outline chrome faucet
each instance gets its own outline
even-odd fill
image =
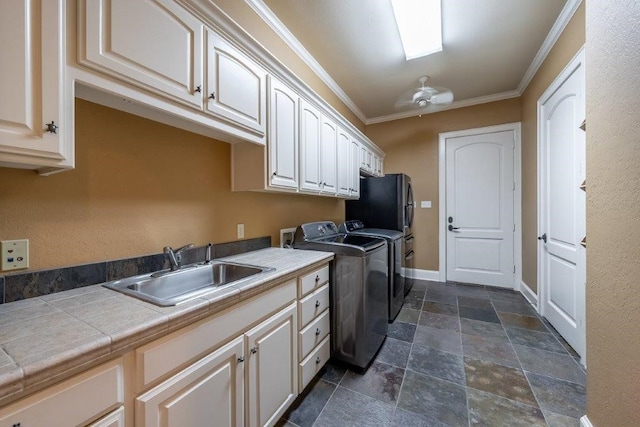
[[[169,260],[170,264],[170,270],[175,271],[181,268],[182,256],[182,252],[187,249],[191,248],[195,246],[195,244],[191,243],[174,250],[169,246],[165,247],[163,251],[167,256]]]

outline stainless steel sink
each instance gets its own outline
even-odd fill
[[[209,293],[250,279],[257,275],[275,269],[271,268],[237,263],[218,261],[208,263],[187,265],[176,271],[165,270],[149,274],[141,275],[105,283],[103,286],[160,306],[172,306]]]

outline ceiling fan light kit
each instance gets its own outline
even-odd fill
[[[441,87],[435,87],[425,86],[429,78],[428,76],[422,76],[417,80],[420,84],[419,88],[402,97],[396,104],[396,109],[403,109],[410,108],[423,109],[431,107],[430,110],[432,110],[439,106],[447,105],[453,102],[454,96],[451,90]]]

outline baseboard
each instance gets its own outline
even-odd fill
[[[439,281],[440,275],[438,271],[427,270],[417,269],[411,269],[403,268],[402,275],[406,277],[410,277],[411,278],[420,280]]]
[[[537,312],[538,304],[538,298],[537,294],[530,289],[523,281],[521,281],[520,290],[520,291],[529,302],[533,305]]]
[[[585,415],[580,418],[580,426],[583,427],[594,427],[593,425],[588,418],[587,415]]]

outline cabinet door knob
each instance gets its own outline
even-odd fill
[[[275,170],[272,175],[275,176],[277,175],[277,173]]]
[[[240,363],[244,362],[244,357],[240,356],[242,357],[238,357],[237,361]]]
[[[215,92],[212,92],[209,97],[210,99],[215,100]]]
[[[55,134],[57,134],[57,131],[58,127],[53,120],[51,123],[48,123],[47,122],[45,131],[48,132]]]
[[[194,93],[201,93],[202,91],[201,85],[198,85],[194,91]]]
[[[250,352],[253,354],[257,353],[258,349],[256,347],[252,347],[254,348],[251,348]]]
[[[318,356],[316,359],[316,364],[319,364],[321,362],[321,358]]]
[[[321,330],[319,328],[317,328],[315,333],[317,337],[319,334],[320,336]]]
[[[316,308],[320,306],[320,302],[318,299],[315,304],[315,306]]]
[[[315,279],[316,283],[319,282],[320,278],[319,279],[319,275],[316,275]]]

